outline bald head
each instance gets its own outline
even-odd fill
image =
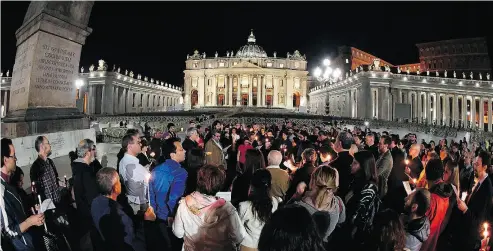
[[[278,166],[281,164],[282,160],[282,155],[280,151],[275,150],[271,150],[268,155],[268,163],[269,165]]]

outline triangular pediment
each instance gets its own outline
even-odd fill
[[[262,68],[252,63],[246,61],[242,61],[237,64],[230,67],[231,68],[255,68],[260,69]]]

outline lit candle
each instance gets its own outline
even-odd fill
[[[147,173],[146,176],[147,185],[148,199],[149,207],[150,205],[150,182],[151,174],[149,173]]]
[[[150,155],[151,158],[154,158],[155,157],[155,153],[153,152],[151,152]]]
[[[68,184],[67,177],[68,176],[64,175],[65,186],[68,187]]]
[[[41,210],[41,203],[42,205],[41,197],[39,194],[38,197],[40,208]],[[44,224],[45,232],[48,232],[46,222],[42,223]],[[39,211],[38,212],[39,214]]]
[[[181,132],[183,132],[183,130],[185,129],[181,128]]]
[[[409,165],[409,160],[407,159],[406,158],[405,163],[406,166]]]
[[[464,201],[466,200],[468,193],[466,192],[462,192],[461,196],[461,200]]]
[[[266,142],[269,142],[269,139],[266,139]]]
[[[415,185],[417,183],[417,179],[415,178],[412,179],[412,180]]]

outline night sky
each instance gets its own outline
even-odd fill
[[[93,30],[82,49],[81,64],[87,70],[90,64],[97,65],[98,59],[104,59],[110,68],[115,64],[125,69],[175,85],[182,86],[186,55],[198,49],[201,53],[205,51],[208,57],[214,55],[215,51],[224,56],[227,50],[236,52],[242,45],[246,44],[250,29],[254,29],[258,44],[263,47],[270,57],[275,50],[279,56],[283,57],[297,49],[307,56],[310,71],[319,64],[324,57],[335,57],[336,47],[342,45],[353,46],[377,56],[393,64],[415,63],[419,61],[415,43],[457,38],[474,37],[488,37],[490,57],[493,52],[491,30],[493,7],[493,2],[433,2],[221,2],[188,2],[96,2],[92,10],[89,25]],[[12,70],[16,51],[15,42],[15,32],[21,25],[30,2],[5,2],[1,1],[1,68],[4,72],[8,69]]]

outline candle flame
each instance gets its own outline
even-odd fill
[[[414,178],[412,180],[414,184],[416,184],[417,180],[418,179]]]
[[[489,226],[490,225],[486,222],[484,223],[483,224],[483,228],[486,230],[488,230]]]
[[[151,157],[155,157],[155,153],[153,152],[151,152],[150,155]]]
[[[405,162],[406,166],[407,165],[409,164],[409,160],[406,159]]]

